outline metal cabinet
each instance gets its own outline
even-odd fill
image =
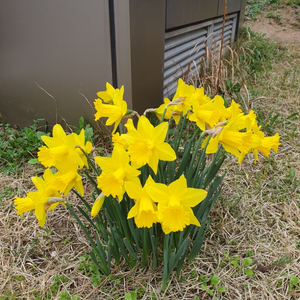
[[[205,47],[218,42],[222,25],[223,0],[66,0],[62,1],[56,0],[0,0],[0,113],[3,119],[13,124],[24,125],[31,124],[33,119],[44,118],[51,124],[64,121],[77,126],[80,115],[92,123],[93,119],[93,105],[89,105],[86,99],[92,104],[99,90],[105,90],[105,82],[110,82],[116,87],[125,86],[124,97],[130,107],[142,113],[146,108],[155,107],[161,104],[164,96],[171,96],[176,86],[177,79],[181,77],[188,64],[201,58],[205,51]],[[242,18],[245,0],[228,0],[227,16],[225,30],[225,43],[231,43],[235,36],[238,23]]]

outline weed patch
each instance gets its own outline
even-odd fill
[[[23,170],[23,166],[25,162],[29,160],[34,158],[39,148],[42,144],[41,136],[50,134],[45,132],[47,132],[47,128],[46,124],[43,119],[39,120],[35,120],[33,125],[23,128],[19,130],[12,128],[10,124],[6,123],[0,123],[0,130],[1,134],[0,139],[0,172],[7,174],[14,174],[18,173]],[[40,123],[44,123],[44,125],[39,125]]]

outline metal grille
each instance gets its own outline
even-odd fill
[[[197,65],[206,52],[206,46],[209,50],[217,51],[219,50],[222,34],[223,19],[219,18],[207,22],[183,28],[166,33],[165,38],[164,74],[164,97],[170,97],[175,93],[178,79],[184,77],[190,65],[190,70],[189,74],[192,74]],[[232,44],[234,40],[237,24],[237,14],[229,15],[225,21],[224,34],[224,42],[223,47]]]

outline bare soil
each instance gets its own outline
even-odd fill
[[[286,6],[288,5],[282,5],[273,10],[269,8],[261,14],[257,16],[257,20],[248,20],[245,22],[245,26],[250,27],[253,31],[258,33],[265,34],[265,37],[275,42],[280,43],[284,45],[293,45],[300,46],[300,6],[296,5]]]

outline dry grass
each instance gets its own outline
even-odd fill
[[[180,279],[173,277],[166,292],[159,292],[162,273],[161,267],[156,270],[136,268],[128,271],[125,266],[116,267],[113,276],[105,277],[99,276],[87,260],[89,249],[89,245],[79,227],[63,206],[50,213],[46,225],[43,229],[39,228],[33,214],[26,214],[21,217],[17,216],[12,205],[14,195],[23,196],[28,189],[32,188],[28,174],[36,175],[39,171],[35,169],[25,169],[22,176],[14,177],[1,175],[0,194],[4,191],[0,205],[0,299],[124,299],[125,292],[137,290],[139,299],[182,299],[186,300],[203,299],[214,299],[203,290],[205,282],[211,288],[210,279],[212,275],[219,276],[220,284],[225,287],[226,293],[220,293],[213,289],[215,299],[300,299],[300,287],[291,287],[291,276],[300,277],[300,168],[299,115],[289,118],[294,113],[300,112],[300,58],[298,50],[288,48],[279,50],[282,59],[274,65],[272,71],[265,72],[263,76],[252,77],[246,86],[247,71],[234,65],[235,73],[226,68],[232,63],[229,56],[228,63],[224,62],[223,78],[230,78],[234,81],[242,80],[240,92],[236,96],[240,102],[244,102],[244,106],[260,112],[260,120],[265,130],[270,131],[269,124],[273,122],[272,128],[280,133],[282,144],[278,154],[273,154],[268,158],[261,157],[257,164],[253,165],[251,158],[246,159],[240,167],[235,159],[229,158],[223,170],[227,175],[224,182],[223,192],[212,213],[212,224],[207,234],[202,254],[190,265],[185,265]],[[228,91],[223,80],[220,88],[232,98],[232,91]],[[253,259],[249,267],[244,267],[243,262],[247,256]],[[245,269],[252,269],[253,275],[246,275]],[[231,52],[231,58],[238,59],[236,52]],[[239,263],[239,267],[233,265],[234,259]]]

